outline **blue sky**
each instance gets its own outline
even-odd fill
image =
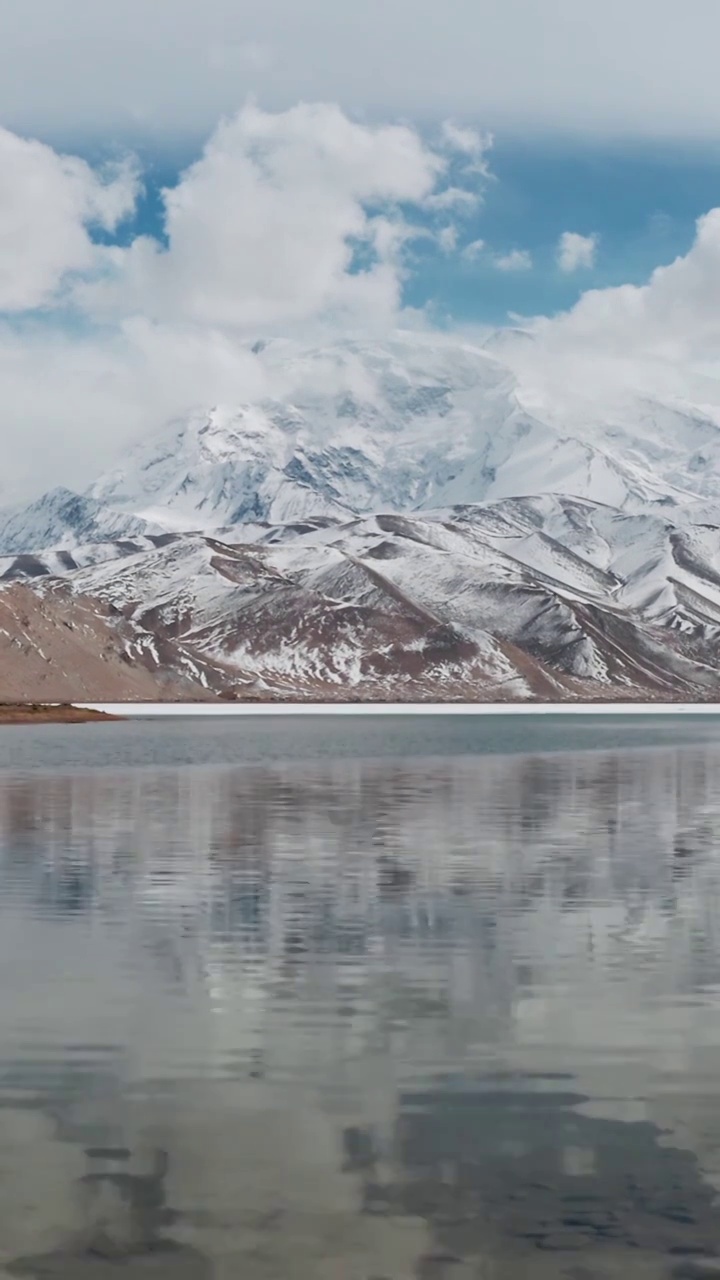
[[[431,255],[409,292],[409,300],[416,305],[429,297],[457,320],[502,323],[509,311],[525,315],[548,314],[571,307],[585,289],[644,282],[655,267],[672,261],[691,247],[697,218],[720,203],[720,146],[688,148],[654,143],[634,144],[572,143],[560,140],[535,140],[530,145],[497,136],[489,162],[497,180],[488,184],[484,204],[468,228],[470,238],[481,237],[501,253],[520,247],[531,251],[533,270],[502,274],[481,256],[471,264],[437,254]],[[558,239],[565,230],[600,236],[595,267],[566,276],[558,269],[555,257]]]

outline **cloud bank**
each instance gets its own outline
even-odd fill
[[[418,119],[457,115],[483,121],[487,127],[529,133],[555,130],[605,136],[714,138],[720,127],[720,87],[716,68],[720,34],[720,7],[715,0],[695,0],[688,6],[669,0],[458,0],[439,11],[434,0],[271,0],[127,0],[121,4],[82,0],[0,0],[0,119],[14,129],[66,144],[71,136],[123,134],[156,139],[202,137],[252,91],[276,111],[308,98],[335,101],[351,112],[364,111],[374,120],[402,113]]]

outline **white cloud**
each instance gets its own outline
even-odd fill
[[[714,137],[720,127],[720,90],[715,73],[720,36],[720,7],[715,0],[693,0],[691,7],[669,0],[505,0],[456,0],[439,15],[436,0],[384,0],[382,8],[355,0],[304,0],[151,0],[123,0],[123,4],[65,0],[0,0],[0,118],[11,127],[57,140],[111,131],[149,132],[151,137],[205,135],[220,115],[234,112],[249,92],[256,92],[267,105],[279,110],[308,97],[339,101],[348,111],[366,110],[370,119],[399,114],[437,120],[447,115],[482,121],[485,127],[541,132],[551,129],[635,136]]]
[[[586,236],[571,232],[564,232],[561,236],[558,244],[557,255],[558,266],[562,272],[570,274],[581,268],[589,269],[594,266],[599,237],[596,233]]]
[[[137,176],[131,164],[117,165],[103,175],[92,170],[82,159],[58,154],[43,143],[24,139],[0,127],[0,311],[21,311],[44,306],[51,301],[68,273],[88,270],[94,265],[94,248],[87,229],[92,223],[111,231],[133,209],[137,193]]]
[[[438,243],[443,253],[448,254],[455,252],[458,242],[458,233],[456,228],[452,225],[447,225],[441,229],[438,235]]]
[[[716,358],[720,345],[720,211],[718,207],[698,220],[695,240],[688,253],[666,266],[658,267],[644,286],[629,285],[586,292],[572,310],[552,319],[538,319],[534,329],[548,344],[564,351],[594,351],[629,361],[638,358],[689,364]]]
[[[519,326],[534,340],[514,340],[510,333],[502,345],[503,358],[511,362],[522,382],[524,403],[531,410],[562,416],[577,423],[611,419],[617,407],[621,423],[627,411],[637,414],[638,396],[647,398],[649,416],[653,399],[678,400],[716,418],[720,406],[720,207],[699,218],[695,240],[688,252],[668,265],[657,268],[645,284],[587,290],[571,310],[553,317],[517,318]]]
[[[464,172],[473,172],[489,178],[488,153],[491,149],[494,141],[491,134],[482,134],[475,129],[465,126],[461,126],[447,119],[442,126],[442,141],[446,149],[465,158]]]
[[[475,239],[463,248],[463,256],[469,261],[473,261],[478,258],[485,248],[485,241],[482,239]]]
[[[506,272],[520,272],[532,269],[532,258],[529,250],[521,250],[515,249],[504,255],[495,256],[494,263],[497,269]]]
[[[326,313],[350,320],[381,318],[386,323],[399,307],[403,274],[401,247],[415,233],[397,211],[400,204],[421,206],[435,193],[447,161],[424,144],[417,132],[406,126],[367,126],[352,121],[334,105],[301,105],[274,115],[251,104],[216,130],[201,156],[164,195],[168,249],[148,237],[138,237],[128,249],[112,249],[104,254],[105,279],[78,291],[83,307],[119,314],[139,313],[155,320],[180,319],[205,325],[246,326],[291,324]],[[354,250],[369,261],[357,272],[350,271]]]
[[[124,445],[195,405],[226,401],[232,403],[268,393],[259,362],[220,332],[181,326],[155,326],[143,320],[132,320],[113,330],[78,335],[37,321],[26,321],[20,329],[0,322],[0,381],[3,391],[0,413],[0,437],[3,441],[3,471],[0,480],[0,503],[6,506],[56,484],[81,489],[117,457]]]
[[[450,186],[441,191],[435,192],[427,197],[423,203],[424,208],[432,212],[443,212],[453,210],[469,212],[476,208],[482,198],[481,194],[478,190],[473,191],[455,186]]]
[[[481,135],[474,129],[457,125],[454,121],[447,120],[443,123],[442,130],[443,139],[449,149],[474,157],[482,153],[485,148],[485,144]]]

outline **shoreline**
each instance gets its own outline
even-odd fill
[[[111,718],[132,719],[169,718],[176,716],[215,718],[285,716],[440,716],[557,715],[561,716],[584,715],[603,716],[656,715],[720,715],[720,703],[622,703],[618,702],[598,703],[456,703],[300,702],[248,702],[218,703],[97,703],[76,705],[88,710],[106,712]]]
[[[115,722],[124,718],[121,712],[113,712],[100,707],[86,706],[84,704],[0,703],[0,728],[4,725],[52,724],[76,724],[98,722]]]
[[[228,702],[24,703],[0,703],[0,725],[113,723],[124,721],[174,718],[228,718],[373,716],[392,717],[414,716],[483,717],[506,716],[676,716],[720,716],[720,703],[602,702],[547,703],[531,702],[464,703],[456,702],[338,702],[234,701]]]

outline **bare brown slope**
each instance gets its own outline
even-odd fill
[[[0,703],[0,727],[8,725],[47,724],[76,724],[96,722],[111,722],[120,720],[122,717],[89,708],[66,703],[24,703]]]
[[[42,599],[31,588],[15,584],[0,593],[0,703],[40,702],[152,700],[207,697],[207,693],[199,683],[177,674],[149,670],[142,660],[131,658],[133,635],[127,623],[110,615],[105,606],[94,600],[58,592]]]

